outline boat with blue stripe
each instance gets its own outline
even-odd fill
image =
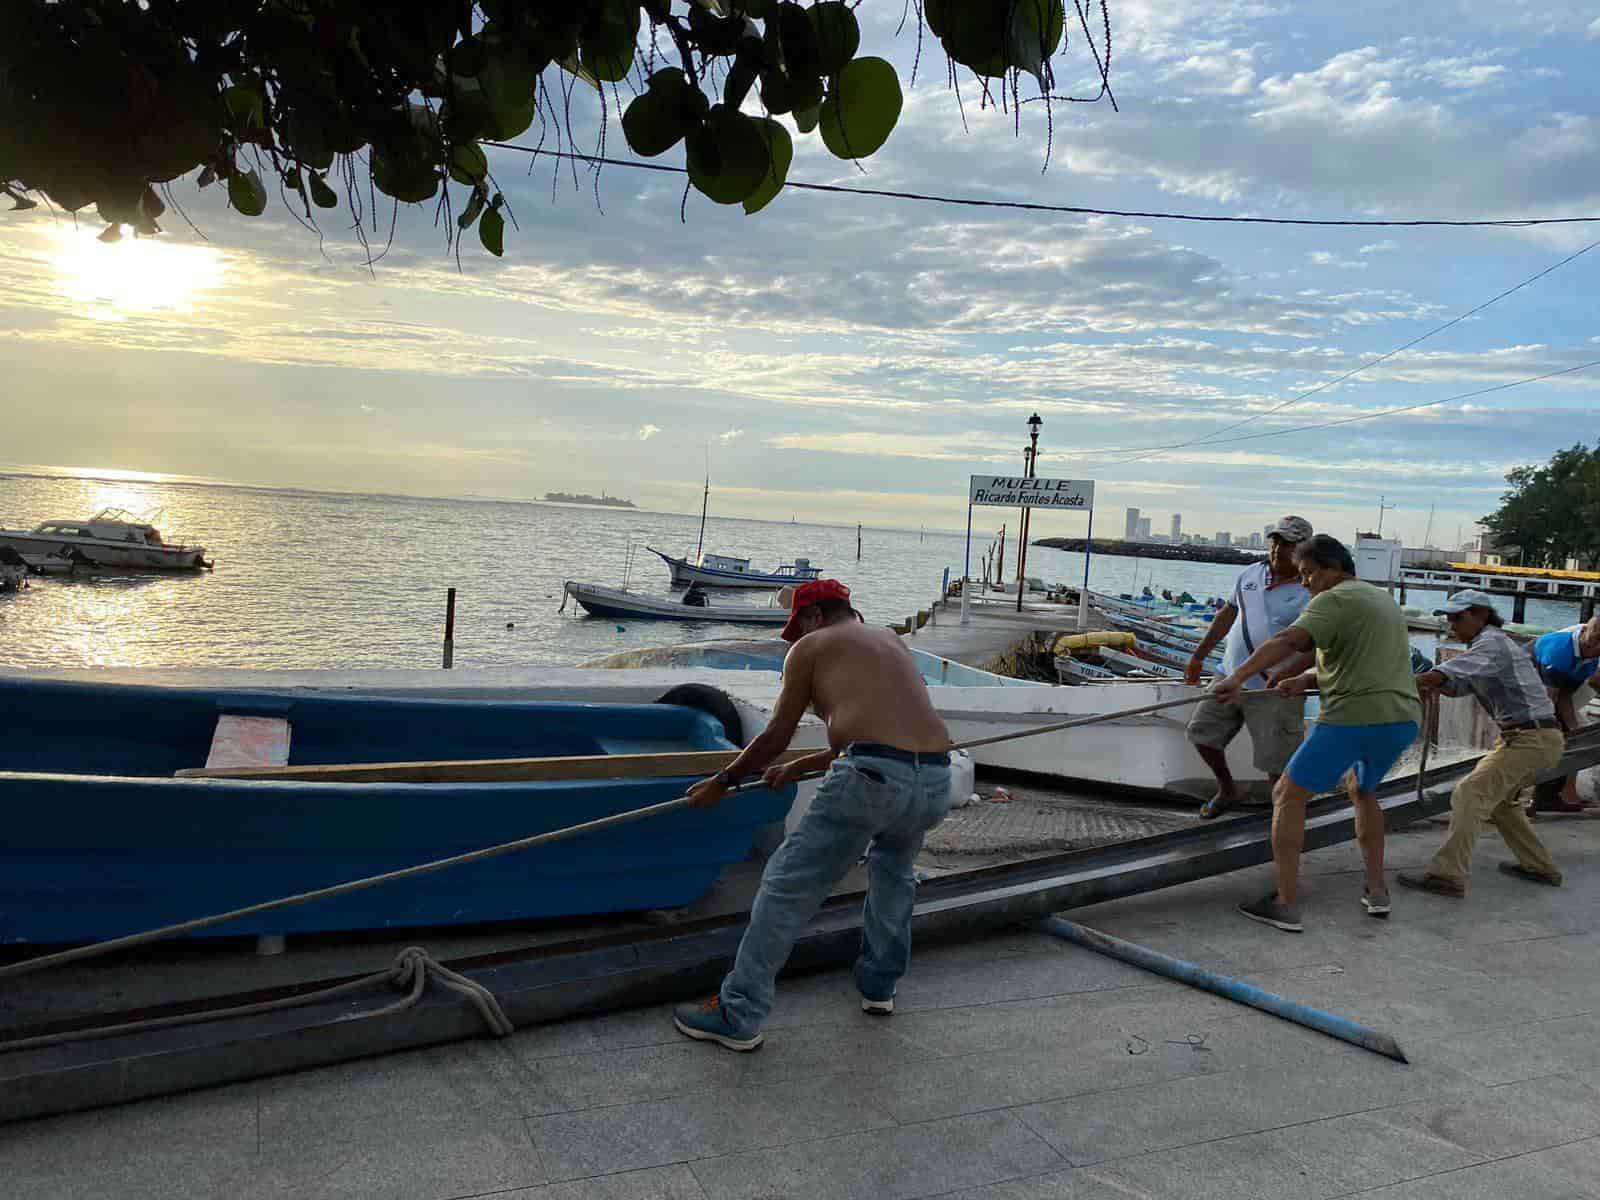
[[[98,941],[385,872],[676,799],[704,772],[626,778],[626,756],[732,751],[739,732],[703,710],[674,704],[598,704],[258,692],[0,678],[0,708],[8,717],[0,748],[0,796],[7,834],[0,841],[0,944]],[[748,856],[760,828],[783,820],[795,796],[792,788],[739,792],[712,809],[686,808],[556,843],[218,926],[216,935],[271,934],[457,925],[681,907],[704,895],[725,867]],[[611,756],[619,766],[591,765],[607,777],[435,783],[369,783],[174,777],[180,770],[231,761],[273,761],[287,765]]]
[[[808,558],[798,558],[791,564],[782,564],[767,572],[750,570],[750,559],[707,553],[698,554],[693,561],[687,557],[676,557],[646,546],[669,567],[673,587],[695,584],[705,587],[776,589],[821,577],[821,568],[812,566]]]

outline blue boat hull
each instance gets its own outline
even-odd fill
[[[170,778],[173,770],[203,764],[218,713],[280,716],[290,721],[292,764],[731,749],[719,722],[696,710],[665,705],[605,705],[232,694],[198,690],[0,681],[0,710],[8,714],[0,758],[0,943],[95,941],[425,862],[673,799],[683,793],[691,778],[478,784],[346,784]],[[758,827],[784,818],[795,793],[744,793],[711,810],[686,810],[566,841],[219,926],[212,935],[387,929],[597,914],[689,904],[705,892],[725,866],[748,856]]]

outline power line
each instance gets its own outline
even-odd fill
[[[1228,432],[1277,413],[1323,391],[1333,387],[1368,369],[1381,363],[1458,324],[1575,260],[1600,245],[1597,240],[1465,312],[1382,355],[1368,361],[1338,377],[1320,384],[1261,413],[1253,414],[1213,432],[1179,445],[1197,445],[1210,442]],[[1126,465],[1167,451],[1171,447],[1151,447],[1115,465]]]
[[[1600,358],[1584,363],[1505,383],[1437,399],[1306,425],[1205,442],[1204,448],[1284,436],[1372,420],[1507,390],[1590,369],[1600,366]],[[1076,451],[1056,451],[1056,457],[1081,457],[1103,454],[1114,451],[1087,449]],[[1201,443],[1190,441],[1146,449],[1165,452],[1191,448]]]
[[[993,200],[897,190],[853,187],[785,180],[784,188],[826,193],[894,199],[970,207],[1080,215],[1197,222],[1327,227],[1389,228],[1402,227],[1519,228],[1553,225],[1600,223],[1600,216],[1456,220],[1439,218],[1393,219],[1291,218],[1104,209],[1008,200]],[[484,141],[481,145],[541,156],[676,175],[687,175],[687,168],[566,151],[549,150],[504,142]]]

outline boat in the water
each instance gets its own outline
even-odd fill
[[[0,529],[0,546],[10,546],[32,565],[50,566],[50,560],[97,568],[160,570],[185,570],[208,569],[214,565],[203,546],[167,543],[157,527],[121,509],[106,508],[88,520],[46,520],[28,531]]]
[[[736,604],[686,604],[681,599],[663,598],[597,584],[569,580],[564,582],[562,609],[570,598],[592,615],[618,619],[644,619],[707,623],[722,623],[783,626],[788,619],[789,609],[773,604],[763,606]]]
[[[812,566],[808,558],[796,558],[793,563],[779,565],[767,572],[750,570],[750,558],[706,553],[704,548],[709,499],[709,470],[703,488],[702,512],[696,548],[693,556],[676,557],[651,547],[646,547],[668,566],[673,586],[690,586],[762,589],[776,589],[820,577],[821,569]]]
[[[77,942],[109,938],[410,866],[678,798],[699,775],[457,783],[343,782],[174,777],[185,768],[281,762],[289,765],[644,754],[734,750],[726,724],[698,709],[674,704],[607,704],[232,691],[7,677],[0,680],[0,710],[7,712],[7,736],[0,744],[0,799],[7,831],[0,843],[0,943]],[[713,809],[684,809],[564,841],[216,926],[216,936],[468,924],[684,906],[705,893],[725,867],[748,856],[758,832],[784,820],[795,793],[793,789],[742,791]]]
[[[775,589],[820,577],[822,569],[811,565],[808,558],[798,558],[791,564],[781,564],[766,572],[751,569],[751,559],[701,552],[693,561],[687,557],[676,557],[651,547],[647,547],[668,566],[673,586],[697,584],[704,587]]]

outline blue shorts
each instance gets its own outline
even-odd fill
[[[1293,783],[1315,794],[1335,790],[1347,769],[1355,768],[1360,791],[1372,791],[1415,739],[1419,728],[1415,721],[1383,724],[1341,725],[1318,722],[1287,764],[1285,774]]]

